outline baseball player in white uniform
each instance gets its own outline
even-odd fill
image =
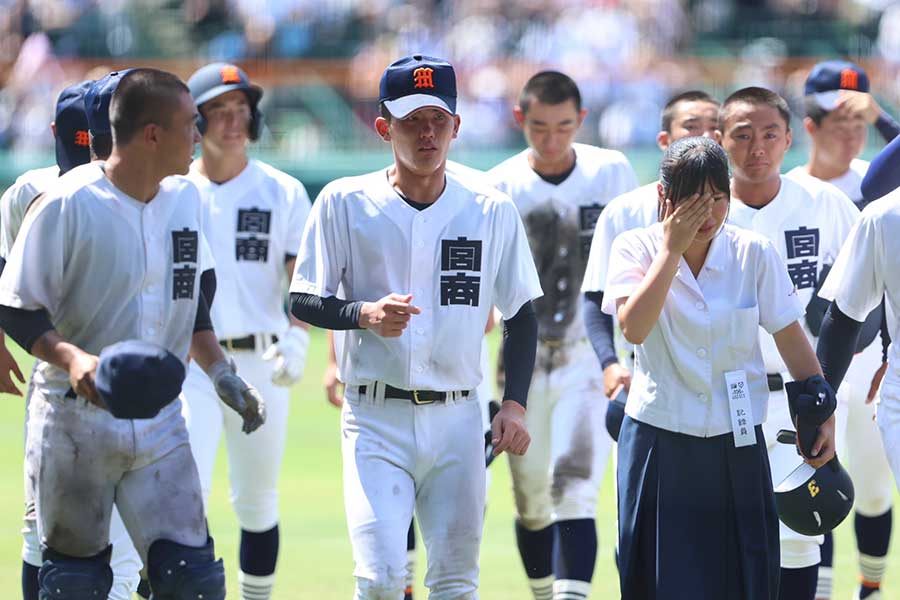
[[[601,309],[611,246],[616,237],[627,230],[648,227],[659,221],[658,180],[618,196],[605,206],[598,219],[592,237],[589,256],[581,289],[585,303],[585,323],[591,343],[603,369],[604,395],[614,400],[618,395],[617,390],[623,389],[627,392],[630,386],[631,373],[629,366],[620,364],[614,337],[614,317],[603,313]],[[702,136],[719,141],[721,137],[718,131],[718,116],[719,102],[703,91],[691,90],[676,95],[668,100],[661,114],[661,128],[656,138],[658,147],[665,153],[671,143],[685,137]],[[624,406],[620,406],[619,421],[624,415]]]
[[[844,246],[819,293],[821,297],[833,300],[824,319],[817,351],[826,378],[834,386],[839,386],[853,358],[853,349],[869,313],[883,301],[886,305],[892,337],[895,341],[900,335],[896,315],[900,313],[900,271],[896,267],[896,258],[900,253],[900,192],[894,192],[866,207]],[[888,367],[880,387],[877,420],[885,450],[895,478],[900,477],[900,449],[898,431],[900,424],[900,350],[895,342],[889,348]],[[880,591],[876,590],[867,597],[882,598]]]
[[[533,367],[537,328],[531,301],[542,293],[522,223],[509,197],[477,182],[445,173],[446,155],[461,123],[456,110],[456,81],[452,65],[440,59],[415,54],[393,62],[383,74],[380,87],[380,116],[374,126],[381,137],[392,145],[395,163],[386,170],[333,182],[320,193],[305,229],[291,290],[293,314],[316,326],[346,331],[346,343],[338,345],[338,364],[346,385],[342,419],[345,505],[355,561],[356,599],[400,600],[404,596],[407,533],[414,508],[428,555],[425,584],[434,600],[477,599],[478,558],[484,509],[484,452],[480,410],[475,391],[482,378],[479,356],[485,326],[493,304],[505,315],[507,380],[502,406],[492,425],[496,453],[524,454],[529,444],[524,407]]]
[[[43,555],[39,576],[40,600],[107,597],[112,585],[109,539],[110,514],[114,503],[119,509],[148,572],[155,599],[179,600],[190,597],[225,599],[224,574],[207,531],[196,468],[191,457],[179,401],[169,402],[155,417],[143,419],[116,418],[106,410],[94,382],[100,350],[122,340],[142,340],[158,344],[186,363],[189,352],[207,368],[221,394],[243,414],[248,432],[265,420],[259,395],[236,375],[216,342],[208,322],[202,275],[212,264],[201,230],[202,216],[198,192],[186,179],[166,176],[187,171],[196,138],[195,111],[187,87],[173,75],[152,69],[135,69],[119,80],[109,109],[114,143],[110,160],[75,168],[48,191],[33,217],[26,218],[0,279],[0,325],[22,346],[38,358],[32,382],[26,450],[27,477],[33,480]]]
[[[823,270],[832,264],[858,215],[858,210],[844,194],[831,185],[809,179],[802,182],[781,175],[780,170],[784,155],[791,143],[790,114],[786,101],[773,92],[759,87],[749,87],[735,92],[724,103],[719,114],[723,145],[729,156],[733,172],[732,195],[729,222],[757,232],[771,240],[786,263],[788,271],[803,305],[808,307],[803,329],[814,342],[810,326],[815,317],[809,307]],[[761,331],[761,346],[767,370],[770,393],[770,411],[764,425],[774,484],[778,484],[801,460],[792,447],[776,443],[778,429],[793,429],[784,395],[784,383],[789,374],[771,336]],[[812,600],[815,594],[822,537],[803,536],[781,524],[781,574],[780,597],[784,600]]]
[[[207,376],[197,364],[191,364],[184,388],[184,413],[203,491],[204,502],[208,501],[219,442],[224,433],[228,454],[231,500],[241,528],[238,581],[242,600],[268,600],[274,583],[279,544],[278,480],[285,446],[291,385],[302,377],[309,337],[304,324],[287,321],[283,291],[294,266],[295,253],[311,206],[306,190],[298,180],[266,164],[247,157],[247,142],[256,139],[262,126],[258,105],[263,90],[250,83],[245,72],[232,64],[214,63],[197,70],[187,82],[200,115],[201,156],[192,164],[189,177],[201,191],[204,214],[204,231],[216,264],[218,297],[210,312],[220,343],[233,358],[238,370],[266,399],[267,423],[251,436],[243,435],[241,419],[221,401]]]
[[[839,395],[838,420],[843,426],[838,429],[838,448],[843,450],[846,468],[853,478],[856,493],[854,527],[857,544],[860,581],[853,599],[880,600],[880,587],[886,566],[892,526],[892,509],[894,489],[890,469],[875,421],[875,399],[881,379],[887,367],[886,350],[890,342],[883,305],[879,306],[868,318],[855,355]],[[843,61],[826,61],[816,65],[806,80],[804,101],[806,114],[803,123],[812,143],[809,162],[790,171],[786,176],[799,179],[811,177],[830,183],[846,194],[861,211],[866,205],[860,186],[870,163],[857,158],[865,146],[868,127],[872,123],[888,142],[898,134],[897,124],[883,112],[869,92],[869,77],[858,65]],[[832,591],[833,534],[825,535],[816,596],[817,600],[830,600]]]
[[[497,411],[498,404],[494,399],[493,379],[488,375],[493,372],[488,348],[487,337],[482,339],[481,356],[481,371],[484,375],[476,391],[477,398],[482,408],[482,427],[485,432],[485,453],[487,462],[493,459],[490,428],[492,411]],[[336,359],[335,340],[334,332],[328,331],[328,340],[327,364],[323,379],[327,401],[334,406],[340,408],[343,404],[343,393],[344,387],[340,380],[340,374]],[[417,560],[415,519],[412,520],[407,536],[407,556],[406,583],[404,591],[404,600],[414,600]],[[445,167],[446,172],[459,177],[474,178],[487,184],[484,172],[447,159]],[[485,337],[493,330],[497,323],[493,311],[485,329]],[[490,470],[485,475],[486,492],[490,485]],[[338,337],[343,341],[343,335]]]
[[[98,121],[104,121],[108,133],[108,98],[102,108],[105,117],[100,118],[98,106],[91,111],[86,109],[84,98],[104,94],[111,96],[118,78],[107,77],[97,82],[85,81],[62,90],[57,103],[55,119],[50,126],[55,139],[57,165],[31,170],[23,174],[0,198],[0,257],[4,260],[8,257],[26,214],[42,194],[57,182],[58,178],[81,164],[87,164],[95,154],[90,142],[91,125],[98,127]],[[113,584],[108,596],[110,600],[130,600],[138,586],[142,564],[117,509],[112,510],[110,525],[110,542],[113,547],[110,559],[110,567],[113,573]],[[40,538],[38,532],[32,479],[26,478],[25,484],[26,511],[22,530],[23,540],[22,592],[24,600],[37,600],[39,591],[38,574],[42,561]],[[106,159],[108,154],[96,158]],[[26,409],[26,432],[28,413]]]
[[[546,70],[531,77],[521,92],[513,113],[530,147],[488,171],[489,181],[513,200],[523,219],[545,295],[534,303],[539,325],[537,360],[526,423],[534,439],[527,455],[509,457],[517,513],[515,538],[535,600],[587,598],[598,548],[594,518],[599,490],[612,442],[604,427],[606,406],[599,366],[585,335],[580,290],[595,224],[605,205],[613,198],[638,186],[636,176],[627,159],[620,152],[572,142],[586,115],[576,83],[564,73]]]

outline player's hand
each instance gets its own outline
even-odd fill
[[[256,430],[265,422],[265,403],[258,391],[237,375],[233,362],[224,358],[210,367],[208,374],[220,399],[243,418],[243,431],[248,434]]]
[[[262,360],[274,361],[273,371],[271,377],[272,382],[277,386],[289,387],[301,379],[304,371],[307,351],[309,344],[309,334],[304,328],[292,326],[279,338],[278,342],[267,348],[262,356]]]
[[[77,395],[86,399],[93,404],[105,408],[96,389],[94,381],[99,360],[97,356],[80,351],[70,361],[68,367],[70,385],[72,389]]]
[[[868,93],[851,90],[840,90],[838,97],[838,102],[833,110],[849,116],[860,114],[867,123],[874,124],[881,114],[882,110],[873,96]]]
[[[663,215],[664,245],[673,254],[681,255],[689,248],[699,230],[711,214],[713,198],[712,193],[707,192],[702,194],[696,193],[681,202],[674,208],[671,200],[666,198]]]
[[[872,378],[866,400],[866,404],[873,402],[879,390],[882,381],[885,375],[888,364],[887,362],[883,362],[879,368],[877,369]]]
[[[5,345],[0,345],[0,392],[20,396],[22,395],[12,378],[13,373],[20,382],[24,384],[26,381],[14,358]]]
[[[525,424],[525,408],[520,404],[512,400],[504,400],[499,411],[492,421],[491,425],[492,433],[493,454],[497,456],[505,450],[514,455],[520,456],[525,454],[530,444],[530,437]]]
[[[337,365],[330,360],[325,369],[323,377],[323,385],[325,389],[326,398],[329,403],[338,408],[341,408],[343,404],[343,391],[344,387],[343,383],[339,380],[337,375],[338,371]]]
[[[804,457],[804,461],[815,468],[819,468],[831,460],[835,455],[835,417],[833,413],[829,418],[818,427],[818,435],[812,449],[811,457]],[[798,437],[798,451],[800,450]]]
[[[608,398],[614,398],[613,394],[620,386],[624,386],[625,390],[629,392],[631,380],[631,373],[629,370],[618,363],[612,363],[603,370],[604,384],[604,395]]]
[[[360,327],[370,330],[382,337],[399,337],[407,326],[412,315],[420,314],[422,310],[411,304],[412,295],[403,295],[392,293],[375,302],[365,302],[360,312],[359,323]]]

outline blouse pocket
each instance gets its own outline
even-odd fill
[[[727,330],[728,347],[733,355],[732,359],[741,360],[749,358],[758,343],[759,335],[759,314],[758,305],[746,308],[734,308],[729,313],[729,324]]]

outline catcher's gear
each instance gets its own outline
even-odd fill
[[[796,425],[800,451],[807,458],[814,458],[811,454],[818,432],[818,427],[829,418],[837,407],[836,393],[821,375],[814,375],[802,381],[789,382],[785,384],[791,418],[792,422]]]
[[[818,469],[803,462],[775,487],[776,506],[780,520],[791,529],[804,535],[813,536],[820,535],[830,532],[842,522],[852,509],[855,493],[851,478],[836,457]],[[794,431],[781,430],[777,438],[780,443],[796,444],[796,435]]]
[[[185,367],[181,360],[163,347],[141,340],[126,340],[107,347],[100,354],[95,379],[95,386],[102,403],[115,417],[125,419],[143,419],[155,417],[161,409],[177,398],[181,391],[185,376]]]
[[[233,359],[223,359],[210,367],[207,373],[219,398],[243,418],[243,431],[248,434],[256,430],[265,422],[265,403],[258,391],[237,375]]]
[[[270,378],[275,385],[287,387],[300,380],[304,372],[306,356],[309,343],[309,334],[305,329],[298,327],[290,327],[284,335],[280,337],[277,342],[268,348],[262,356],[263,360],[274,361],[273,371]]]
[[[207,126],[207,122],[200,109],[201,105],[221,95],[233,90],[242,90],[246,95],[250,104],[251,114],[248,133],[250,140],[257,140],[261,132],[263,114],[258,107],[263,94],[262,88],[251,83],[246,73],[237,66],[225,63],[212,63],[201,68],[194,73],[187,82],[192,97],[200,115],[197,122],[197,127],[201,134],[205,133]]]
[[[192,600],[196,599],[217,600],[224,600],[226,596],[225,577],[222,559],[215,560],[213,541],[211,537],[204,547],[190,547],[168,540],[156,540],[150,547],[148,553],[147,570],[152,590],[150,600]]]
[[[65,555],[46,546],[43,551],[43,563],[38,572],[39,596],[40,600],[81,600],[87,598],[106,598],[113,585],[113,574],[109,564],[112,546],[91,557],[81,558]]]

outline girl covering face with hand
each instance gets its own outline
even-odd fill
[[[770,241],[752,232],[725,224],[730,198],[728,161],[723,149],[710,139],[695,137],[680,140],[669,147],[660,166],[660,223],[620,235],[613,244],[603,310],[617,315],[626,339],[635,344],[635,370],[619,440],[618,487],[620,581],[623,600],[670,598],[757,600],[777,598],[779,571],[778,521],[765,441],[760,426],[765,419],[769,394],[757,331],[760,326],[771,334],[794,379],[801,380],[822,372],[797,319],[804,314],[785,266]],[[833,416],[821,428],[808,462],[817,468],[833,456]]]

